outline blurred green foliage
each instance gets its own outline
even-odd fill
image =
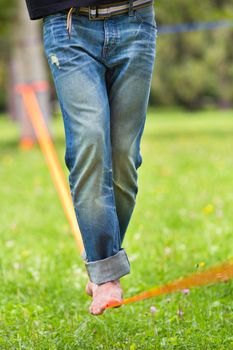
[[[0,43],[2,43],[2,37],[3,39],[5,35],[9,35],[9,32],[11,28],[13,22],[17,13],[17,0],[10,0],[12,1],[6,0],[0,0],[0,9],[1,7],[0,16]]]
[[[229,107],[233,105],[233,27],[231,28],[220,28],[212,30],[164,35],[159,35],[157,39],[157,56],[152,84],[151,99],[151,104],[171,106],[172,105],[181,105],[190,109],[220,107]],[[217,21],[220,20],[233,20],[233,2],[226,0],[197,0],[193,1],[177,0],[172,2],[169,0],[165,0],[155,5],[156,18],[158,26],[165,24],[174,24]]]
[[[6,102],[7,94],[6,88],[8,76],[7,67],[7,63],[9,60],[10,51],[11,43],[11,36],[12,30],[11,32],[12,25],[15,20],[17,9],[16,5],[18,0],[0,0],[0,58],[0,111],[4,110],[6,106]]]
[[[233,27],[231,28],[219,28],[212,30],[164,35],[158,35],[157,40],[157,53],[151,90],[150,104],[166,106],[180,105],[188,109],[210,108],[223,107],[221,108],[232,107],[233,103]],[[178,0],[172,1],[168,0],[164,0],[160,2],[155,2],[155,7],[156,19],[158,26],[169,24],[191,23],[224,20],[233,20],[233,1],[225,0],[188,0]],[[16,14],[16,0],[9,1],[5,0],[0,0],[1,11],[0,20],[0,109],[3,109],[5,99],[4,88],[5,80],[2,74],[6,66],[7,54],[11,45],[10,34],[13,21]]]

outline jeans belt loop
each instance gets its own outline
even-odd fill
[[[89,12],[88,10],[89,18],[89,20],[95,20],[97,17],[97,7],[92,5],[89,5],[88,8]],[[93,15],[91,12],[91,10],[95,9],[93,10],[95,10],[95,14]]]
[[[133,16],[133,0],[129,0],[129,9],[128,14],[129,16]]]

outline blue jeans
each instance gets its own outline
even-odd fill
[[[154,15],[154,6],[150,6],[137,9],[131,9],[126,13],[115,15],[103,20],[90,20],[87,16],[73,12],[71,38],[69,39],[66,28],[67,9],[43,18],[43,30],[44,48],[53,78],[57,95],[63,118],[66,140],[65,162],[69,172],[69,183],[74,207],[85,249],[82,255],[90,280],[97,284],[118,279],[130,272],[130,263],[122,244],[135,204],[138,189],[137,180],[137,170],[143,161],[140,152],[140,143],[145,123],[155,56],[157,30]]]

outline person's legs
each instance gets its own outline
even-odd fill
[[[123,15],[112,18],[105,23],[105,32],[109,40],[105,43],[103,51],[106,64],[108,67],[106,74],[106,81],[110,107],[110,126],[112,154],[113,186],[117,213],[120,229],[120,238],[122,242],[134,208],[138,190],[137,181],[137,170],[143,161],[140,152],[140,143],[145,123],[155,56],[156,34],[157,33],[153,7],[152,6],[147,8],[143,8],[135,12],[129,10],[129,16]],[[96,314],[101,314],[104,310],[107,304],[122,299],[122,291],[118,280],[97,288],[89,282],[86,289],[87,293],[93,296],[92,311]]]
[[[113,182],[116,206],[117,213],[120,227],[121,241],[122,242],[134,208],[138,190],[137,181],[137,170],[143,161],[140,152],[140,143],[145,124],[152,76],[155,58],[156,40],[156,26],[153,5],[150,6],[138,9],[130,15],[128,23],[126,16],[119,16],[114,17],[114,25],[117,27],[118,37],[117,45],[110,47],[108,53],[108,64],[111,68],[107,75],[107,88],[109,97],[111,126],[112,163],[113,173]]]
[[[121,242],[119,224],[115,206],[114,195],[112,184],[111,148],[110,137],[110,116],[109,105],[105,81],[105,64],[101,61],[102,45],[104,38],[104,21],[89,21],[87,16],[73,15],[72,36],[69,40],[66,30],[66,15],[64,11],[44,18],[43,24],[44,42],[45,51],[52,73],[63,117],[66,136],[66,150],[65,161],[70,173],[69,180],[73,202],[85,249],[86,257],[85,265],[91,281],[96,284],[101,284],[118,279],[130,272],[130,265],[125,251],[121,246]]]
[[[63,117],[66,135],[66,164],[70,172],[69,179],[72,197],[85,249],[84,255],[85,263],[90,280],[87,286],[87,292],[94,297],[89,311],[94,314],[101,314],[109,301],[119,300],[123,297],[118,278],[130,273],[130,265],[125,251],[121,246],[135,203],[137,191],[137,168],[141,165],[140,141],[144,126],[155,51],[155,37],[156,31],[151,11],[140,9],[137,13],[123,14],[101,21],[89,21],[88,17],[73,14],[72,36],[69,41],[66,29],[66,13],[60,13],[44,18],[44,42],[46,55],[52,72]]]

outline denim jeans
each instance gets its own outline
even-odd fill
[[[155,56],[157,32],[153,4],[139,9],[131,9],[125,13],[112,16],[103,20],[91,20],[75,11],[72,15],[71,39],[67,34],[66,23],[68,9],[43,18],[43,37],[45,54],[49,64],[63,118],[66,141],[65,162],[69,172],[69,182],[73,203],[85,250],[82,255],[90,281],[99,284],[118,279],[130,272],[130,263],[122,244],[136,201],[138,190],[138,169],[142,162],[140,143],[145,124]]]

